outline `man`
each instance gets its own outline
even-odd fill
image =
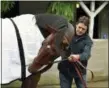
[[[64,61],[60,62],[58,66],[59,72],[60,84],[61,88],[71,88],[73,78],[74,78],[77,88],[84,88],[84,85],[81,80],[74,66],[74,63],[78,63],[75,61],[80,61],[86,68],[87,66],[89,57],[91,56],[91,48],[93,43],[91,39],[90,38],[87,33],[88,33],[89,21],[88,17],[84,16],[82,16],[82,18],[81,16],[76,24],[75,36],[73,37],[68,49],[66,51],[67,54],[61,59],[66,59],[68,56],[68,61]],[[81,70],[83,81],[84,79],[84,81],[86,85],[86,69],[85,69],[80,66],[79,66]]]

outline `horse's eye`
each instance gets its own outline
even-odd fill
[[[44,40],[42,43],[42,46],[47,44],[48,43]]]
[[[67,50],[65,49],[69,46],[68,45],[67,43],[63,43],[62,41],[61,46],[63,50],[65,50]]]
[[[42,43],[42,47],[44,45],[45,39]]]
[[[43,47],[43,43],[42,41],[42,45]]]

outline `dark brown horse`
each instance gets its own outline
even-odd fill
[[[34,60],[30,66],[28,70],[32,73],[32,75],[25,79],[22,84],[22,88],[37,88],[37,85],[40,79],[42,73],[48,70],[53,65],[53,61],[58,57],[63,55],[63,52],[65,55],[64,49],[66,44],[67,45],[68,45],[72,38],[74,34],[74,30],[72,26],[72,29],[71,27],[68,28],[70,29],[64,30],[60,30],[50,27],[52,26],[47,26],[47,32],[48,30],[50,34],[49,34],[47,38],[43,41],[42,46],[39,51],[38,56],[35,57]],[[84,85],[85,88],[86,88],[86,85],[85,85],[83,80],[79,71],[81,69],[78,69],[78,65],[76,66],[75,67],[81,80]],[[78,62],[78,64],[80,64],[84,69],[88,70],[90,69],[86,69],[81,63],[82,62]],[[90,70],[92,74],[92,78],[93,80],[93,76],[94,76],[92,71]],[[42,68],[44,65],[45,67],[42,70]],[[72,25],[69,24],[70,27]]]
[[[48,70],[52,65],[54,64],[50,62],[53,62],[58,56],[59,58],[60,54],[61,56],[63,51],[64,45],[68,44],[71,40],[74,34],[74,29],[72,25],[70,24],[68,24],[69,28],[70,29],[65,30],[61,30],[50,27],[52,26],[47,25],[46,31],[50,32],[49,33],[48,37],[46,37],[42,44],[42,46],[39,51],[38,56],[35,57],[34,60],[30,66],[28,70],[33,74],[31,75],[23,81],[22,86],[22,88],[36,88],[39,81],[42,73]],[[42,70],[42,68],[44,65],[45,67]]]
[[[65,45],[69,42],[70,42],[72,37],[74,33],[74,29],[72,25],[69,22],[67,27],[67,22],[68,21],[62,20],[65,21],[65,25],[61,25],[60,20],[56,22],[55,26],[52,25],[51,21],[45,22],[44,27],[44,31],[42,34],[40,33],[41,29],[39,29],[39,25],[36,24],[39,24],[35,22],[38,22],[38,17],[35,21],[35,16],[31,14],[25,14],[27,15],[23,15],[19,16],[9,19],[10,18],[2,19],[2,35],[4,39],[3,38],[2,58],[3,56],[2,63],[2,67],[4,67],[2,70],[2,80],[1,84],[7,84],[16,80],[20,78],[21,80],[22,78],[24,79],[22,82],[22,88],[36,88],[37,86],[37,84],[40,79],[41,74],[49,69],[53,64],[53,62],[57,57],[62,56],[62,52]],[[20,63],[20,60],[23,60],[25,57],[25,61],[22,62],[26,62],[25,64],[21,65],[22,61]],[[24,53],[23,56],[26,56],[22,59],[22,52],[19,52],[24,49]],[[8,70],[11,70],[10,74],[7,74]],[[42,35],[45,34],[45,41]],[[66,44],[64,40],[63,42],[63,39],[68,41],[67,42]],[[10,31],[8,33],[7,31],[10,27]],[[28,67],[29,64],[31,64],[29,68],[28,70]],[[56,26],[58,23],[59,28]],[[42,23],[45,19],[41,21]],[[10,40],[13,40],[11,43]],[[22,50],[21,49],[21,44],[22,46]],[[26,74],[25,73],[26,71],[28,73]],[[40,20],[41,20],[40,18],[39,22],[40,24]],[[49,24],[49,25],[45,25],[45,24]],[[57,19],[59,19],[58,16]],[[29,47],[33,46],[32,47],[32,48]],[[31,71],[32,74],[30,74]],[[24,74],[26,75],[24,76],[23,74]],[[50,19],[52,18],[47,18]],[[53,28],[56,27],[58,28]],[[32,42],[31,44],[29,43]],[[42,42],[42,47],[41,45]],[[37,55],[36,57],[34,56]],[[32,33],[32,37],[31,35]],[[19,42],[20,40],[20,44]],[[37,48],[36,46],[37,44]],[[18,47],[19,45],[19,49]],[[36,51],[36,55],[35,53]],[[30,72],[28,72],[29,70]],[[46,29],[45,27],[46,26]],[[30,31],[31,30],[33,31]],[[34,50],[35,49],[37,50]],[[18,67],[15,67],[16,66]]]

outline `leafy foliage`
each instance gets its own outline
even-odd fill
[[[75,2],[69,1],[70,2],[66,1],[54,1],[56,2],[51,2],[51,3],[47,10],[48,13],[51,13],[64,16],[69,20],[67,21],[74,21],[74,16],[76,7],[75,9]]]
[[[12,6],[13,7],[15,3],[14,1],[4,1],[2,0],[1,3],[1,12],[6,12],[10,10],[11,10]]]

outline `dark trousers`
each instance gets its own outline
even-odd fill
[[[72,80],[74,79],[75,83],[77,88],[84,88],[84,86],[81,81],[79,77],[80,76],[74,76],[76,77],[72,76],[72,74],[68,71],[67,71],[63,73],[61,72],[59,72],[60,84],[61,87],[59,88],[71,88],[72,84]],[[87,74],[83,75],[83,78],[86,84],[86,75]]]

